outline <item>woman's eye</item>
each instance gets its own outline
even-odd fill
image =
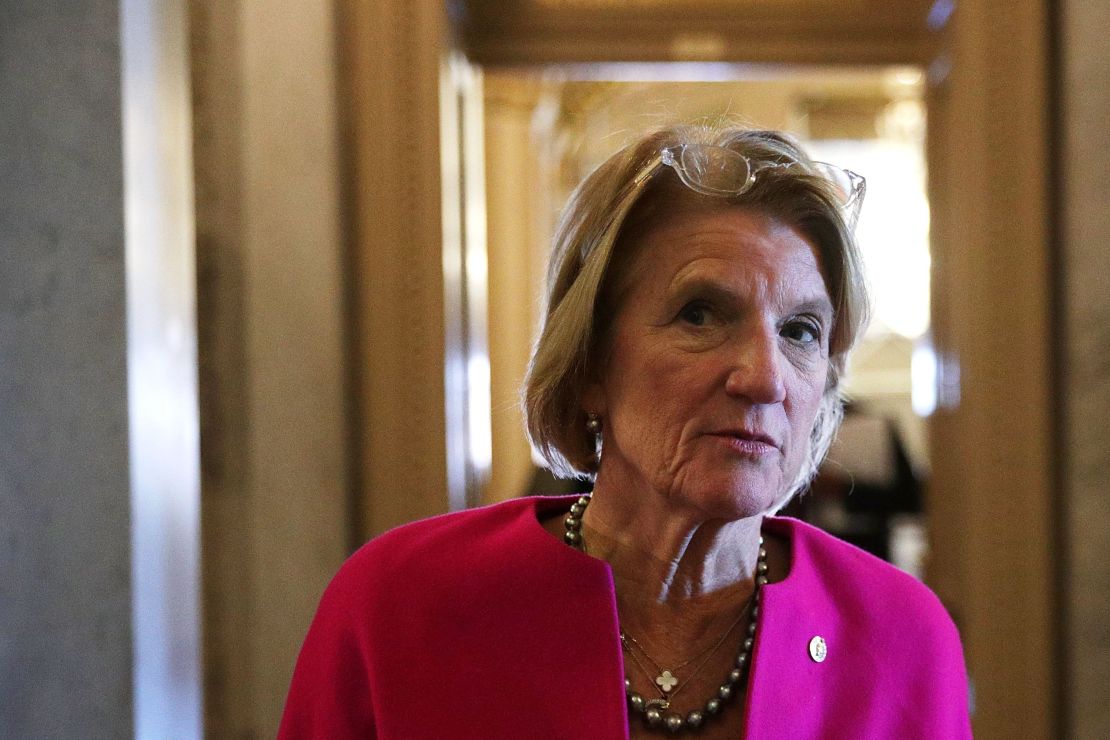
[[[806,320],[797,320],[786,323],[781,333],[784,337],[800,344],[807,344],[819,342],[821,337],[821,330],[819,325],[814,322]]]
[[[686,323],[696,326],[703,326],[708,322],[710,314],[707,306],[699,302],[693,302],[683,307],[679,314],[679,318]]]

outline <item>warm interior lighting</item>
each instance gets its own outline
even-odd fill
[[[890,105],[884,118],[879,139],[818,141],[808,145],[816,158],[836,163],[865,175],[869,186],[857,231],[871,283],[875,310],[870,334],[894,333],[912,340],[921,337],[929,326],[929,292],[930,258],[928,242],[929,218],[923,150],[917,137],[923,123],[919,103],[907,102]]]
[[[912,356],[911,365],[911,401],[914,412],[921,417],[928,417],[935,411],[937,403],[937,359],[932,346],[925,341],[915,346]]]

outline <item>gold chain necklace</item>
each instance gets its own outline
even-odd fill
[[[620,632],[620,638],[623,646],[641,672],[656,685],[662,699],[671,701],[701,670],[745,617],[752,606],[753,600],[749,598],[744,608],[717,641],[692,657],[668,669],[663,668],[662,664],[651,656],[641,643],[623,629]],[[701,661],[685,679],[680,680],[677,675],[680,670],[699,660]],[[637,650],[654,668],[654,675],[644,667],[637,655]]]
[[[631,711],[641,715],[646,725],[651,728],[663,728],[675,734],[686,729],[694,731],[700,729],[708,718],[719,714],[724,704],[734,696],[750,670],[752,648],[755,641],[760,614],[760,603],[762,588],[768,581],[767,555],[762,536],[760,537],[754,590],[750,602],[751,619],[746,636],[737,655],[733,667],[715,693],[702,706],[683,715],[671,710],[671,703],[667,692],[663,693],[662,698],[646,699],[640,694],[632,690],[631,681],[625,676],[626,697]],[[565,529],[564,540],[567,544],[585,552],[581,531],[583,514],[592,497],[584,494],[573,504],[564,522]],[[639,667],[644,670],[634,653],[630,653]]]

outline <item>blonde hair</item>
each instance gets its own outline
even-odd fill
[[[601,346],[617,308],[610,299],[629,264],[630,239],[622,239],[629,225],[648,208],[653,219],[667,210],[666,201],[656,196],[679,181],[669,167],[659,166],[663,148],[698,144],[728,148],[746,157],[752,165],[794,163],[789,167],[767,167],[745,193],[724,199],[687,193],[706,202],[759,211],[797,229],[817,249],[835,314],[829,348],[830,371],[802,467],[792,484],[777,497],[773,510],[778,510],[813,479],[843,417],[840,383],[851,347],[866,328],[869,303],[862,262],[850,225],[845,221],[834,185],[822,175],[798,144],[782,133],[733,127],[671,126],[649,134],[619,150],[593,172],[573,192],[557,228],[548,274],[545,317],[540,337],[535,344],[523,388],[522,402],[530,440],[557,476],[593,476],[597,469],[596,436],[588,430],[580,398],[586,384],[599,375],[607,349]]]

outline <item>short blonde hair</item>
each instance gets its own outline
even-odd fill
[[[667,212],[666,200],[654,196],[679,182],[670,167],[659,166],[662,149],[688,145],[710,145],[735,150],[755,165],[793,163],[791,167],[771,167],[761,171],[752,186],[742,194],[724,199],[690,193],[693,197],[725,207],[743,207],[761,212],[797,229],[817,250],[834,310],[829,352],[830,373],[810,438],[805,462],[792,484],[777,497],[774,510],[781,508],[799,490],[808,485],[828,449],[842,417],[840,386],[849,351],[866,327],[869,304],[862,263],[851,225],[846,222],[834,185],[821,174],[797,143],[782,133],[732,127],[672,126],[653,132],[622,148],[595,170],[573,192],[557,228],[548,274],[545,316],[540,337],[534,346],[523,389],[523,405],[529,438],[556,475],[593,477],[597,469],[596,437],[586,426],[586,412],[581,406],[581,396],[586,384],[600,375],[607,349],[600,344],[608,334],[617,307],[606,300],[620,283],[631,260],[627,252],[631,239],[622,239],[630,224],[649,208],[653,219]]]

